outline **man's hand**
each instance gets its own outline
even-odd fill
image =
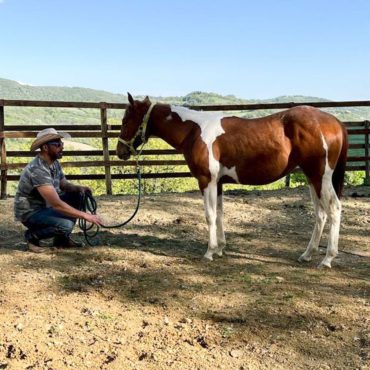
[[[88,222],[99,226],[102,225],[103,222],[100,216],[92,214],[86,213],[84,215],[84,219]]]

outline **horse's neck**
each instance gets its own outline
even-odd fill
[[[172,113],[168,106],[161,106],[162,109],[157,111],[153,116],[152,132],[151,134],[158,137],[162,139],[179,151],[182,152],[182,146],[184,142],[192,130],[192,126],[187,124],[179,124],[178,118],[175,118]]]

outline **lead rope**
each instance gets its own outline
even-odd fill
[[[98,226],[93,224],[88,225],[87,221],[83,219],[79,219],[78,222],[79,227],[83,233],[83,234],[88,245],[92,246],[96,245],[89,240],[97,236],[101,226],[101,228],[110,229],[122,227],[129,223],[133,219],[137,213],[139,209],[141,200],[142,193],[141,184],[141,173],[139,163],[139,158],[144,146],[143,144],[137,156],[136,163],[136,168],[138,183],[138,194],[136,207],[134,211],[130,217],[122,223],[114,225],[102,225]],[[87,192],[83,193],[79,208],[79,210],[90,213],[95,215],[97,210],[97,202],[93,196],[90,192],[86,193]],[[91,231],[95,227],[96,227],[95,231]]]

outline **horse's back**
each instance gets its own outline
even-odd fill
[[[294,126],[300,127],[307,130],[317,127],[324,131],[323,133],[329,132],[330,130],[335,131],[342,125],[340,121],[334,116],[329,113],[323,111],[314,107],[308,106],[297,106],[289,109],[280,113],[282,121],[284,125],[291,124]]]

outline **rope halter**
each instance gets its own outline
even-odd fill
[[[151,103],[151,104],[143,119],[143,120],[138,128],[137,132],[135,134],[131,139],[127,141],[123,139],[120,137],[118,137],[118,141],[128,147],[132,155],[137,155],[138,153],[134,147],[134,143],[137,138],[137,137],[141,136],[141,141],[146,144],[147,140],[145,137],[147,126],[150,116],[151,112],[155,105],[155,103]]]

